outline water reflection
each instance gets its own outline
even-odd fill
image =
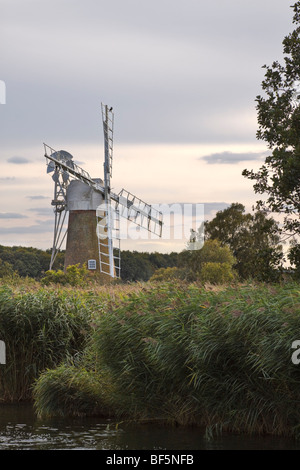
[[[204,439],[203,430],[193,428],[171,427],[155,424],[131,424],[121,423],[117,430],[113,421],[96,418],[81,418],[41,420],[36,417],[30,405],[0,405],[0,450],[78,450],[82,449],[89,450],[194,450],[222,450],[231,449],[235,450],[250,449],[271,450],[275,449],[292,450],[300,450],[300,444],[290,439],[268,437],[254,437],[227,435],[208,441]]]

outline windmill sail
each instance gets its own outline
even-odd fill
[[[98,243],[99,251],[100,271],[111,276],[109,277],[120,277],[121,262],[120,251],[119,220],[118,216],[119,212],[112,210],[112,198],[117,199],[111,193],[111,185],[110,181],[112,174],[113,144],[113,135],[114,115],[112,109],[105,105],[101,104],[104,136],[104,147],[105,151],[104,160],[104,205],[97,213],[97,228],[102,227],[104,228],[101,233],[102,237],[98,232]]]
[[[119,194],[119,196],[117,204],[120,214],[141,227],[146,229],[150,232],[155,234],[161,238],[162,232],[163,220],[162,213],[157,210],[150,205],[146,203],[139,198],[128,191],[124,189],[122,189]]]
[[[57,151],[52,148],[48,145],[44,143],[44,149],[45,151],[44,155],[46,159],[47,167],[47,172],[53,171],[52,168],[56,169],[60,171],[66,171],[70,176],[82,181],[97,190],[104,193],[104,187],[91,178],[88,172],[79,166],[72,160],[68,160],[60,157],[62,155],[68,152],[62,151]]]
[[[52,269],[54,263],[57,255],[65,239],[67,233],[64,227],[66,216],[66,192],[69,181],[69,176],[61,165],[55,163],[71,161],[72,157],[68,152],[63,151],[57,152],[52,149],[44,144],[45,148],[45,156],[50,149],[49,159],[47,159],[47,173],[53,173],[52,178],[54,182],[54,197],[51,203],[54,208],[55,219],[54,222],[54,233],[52,250],[50,264],[49,268]]]
[[[114,115],[112,109],[112,107],[108,108],[108,106],[102,103],[101,105],[102,113],[102,117],[104,134],[105,156],[105,164],[106,166],[105,170],[105,174],[109,175],[110,179],[112,176],[112,171],[113,149],[113,139],[114,119]]]

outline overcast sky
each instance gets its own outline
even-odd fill
[[[222,209],[233,202],[242,202],[249,211],[256,200],[251,183],[241,175],[243,168],[258,168],[266,155],[266,144],[256,140],[257,127],[255,97],[260,93],[264,70],[262,66],[282,59],[282,39],[292,31],[293,1],[277,0],[105,0],[0,0],[1,79],[6,85],[6,104],[0,104],[0,244],[49,248],[52,244],[53,214],[51,204],[54,183],[46,173],[43,142],[58,150],[65,149],[94,177],[103,177],[103,137],[100,102],[113,106],[115,115],[113,178],[112,182],[115,193],[124,188],[150,203],[205,203],[206,217],[212,217],[218,208]],[[142,249],[170,251],[170,245],[157,242],[139,244]],[[171,249],[181,249],[175,242]]]

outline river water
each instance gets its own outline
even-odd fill
[[[115,421],[96,418],[48,419],[38,419],[30,405],[0,405],[0,450],[135,450],[268,450],[300,450],[300,443],[290,439],[269,437],[251,437],[240,435],[225,435],[209,440],[205,439],[203,430],[197,428],[173,427],[156,424],[119,423],[117,428]]]

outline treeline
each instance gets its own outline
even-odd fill
[[[0,277],[12,275],[14,272],[23,277],[27,276],[38,280],[42,278],[49,268],[51,257],[51,249],[43,250],[30,247],[23,247],[17,246],[9,247],[0,245]],[[177,266],[179,253],[173,253],[169,254],[155,253],[148,253],[133,251],[123,251],[121,254],[121,276],[123,281],[148,281],[157,269]],[[54,267],[55,270],[64,269],[64,258],[65,252],[61,251],[57,256]]]
[[[51,257],[51,249],[43,250],[30,247],[14,246],[4,246],[0,245],[0,278],[15,273],[22,277],[30,277],[36,279],[40,279],[49,268]],[[60,252],[57,256],[55,264],[55,269],[63,269],[64,261],[64,252]]]
[[[200,280],[217,283],[222,282],[230,282],[233,278],[242,280],[251,279],[266,282],[277,282],[286,271],[286,262],[290,262],[290,270],[296,278],[300,279],[300,245],[294,241],[284,255],[283,250],[282,235],[279,223],[263,211],[258,211],[251,213],[246,213],[244,205],[238,203],[233,203],[226,209],[218,212],[212,220],[204,223],[204,234],[201,226],[195,234],[195,240],[201,243],[197,246],[205,246],[201,249],[194,250],[187,244],[186,249],[179,253],[173,252],[168,254],[156,252],[152,253],[133,251],[121,251],[121,278],[124,282],[147,281],[153,277],[157,280],[176,279],[184,279],[188,281]],[[44,277],[49,268],[51,256],[51,250],[41,250],[34,248],[0,246],[0,278],[15,273],[22,277],[30,277],[39,280]],[[53,270],[64,270],[64,250],[57,255]]]
[[[156,252],[152,253],[132,251],[121,251],[121,279],[124,281],[148,281],[158,269],[165,269],[175,267],[177,267],[179,263],[180,253],[173,252],[169,254],[164,254]]]

